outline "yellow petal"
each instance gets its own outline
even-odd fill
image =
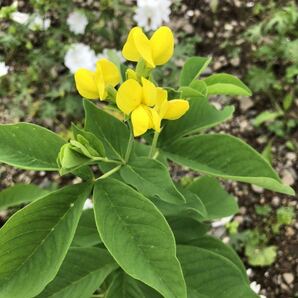
[[[136,47],[134,39],[134,33],[137,31],[141,31],[142,33],[142,29],[139,27],[135,27],[130,30],[126,43],[124,45],[122,52],[123,57],[128,60],[130,61],[134,61],[136,62],[140,60],[141,56]]]
[[[88,99],[98,99],[99,95],[95,79],[95,73],[91,71],[86,69],[80,68],[81,69],[77,70],[74,77],[75,77],[76,88],[81,96]]]
[[[103,79],[106,85],[112,85],[114,88],[120,81],[120,74],[118,69],[117,66],[110,61],[106,59],[102,59],[98,61],[97,62],[96,64],[97,70],[102,72]]]
[[[152,51],[153,60],[156,66],[157,65],[161,65],[166,63],[172,57],[174,50],[174,37],[172,32],[170,28],[165,26],[162,26],[154,33],[150,40],[150,44]]]
[[[158,132],[160,132],[161,128],[161,118],[157,111],[154,109],[147,107],[146,107],[148,112],[149,112],[151,123],[149,128],[152,128]]]
[[[170,120],[174,120],[178,119],[182,116],[188,111],[189,107],[189,102],[185,100],[179,99],[173,99],[175,100],[168,101],[168,107],[166,112],[163,118],[166,119]]]
[[[132,112],[131,117],[131,118],[133,129],[133,133],[135,137],[139,136],[143,134],[150,128],[151,124],[151,119],[147,109],[146,110],[146,106],[140,105]]]
[[[104,81],[102,72],[97,69],[95,75],[95,79],[99,95],[99,98],[102,102],[102,100],[106,99],[107,96],[106,85]]]
[[[129,79],[122,84],[118,90],[116,98],[116,103],[119,109],[123,112],[128,115],[129,114],[141,104],[142,98],[142,88],[140,84],[136,81],[132,79]]]
[[[150,42],[149,40],[140,28],[138,29],[140,30],[135,30],[133,33],[133,38],[135,46],[135,47],[140,55],[140,57],[144,59],[147,64],[148,67],[154,68],[155,66],[152,55],[152,51]],[[139,60],[140,59],[136,60],[139,61]],[[131,61],[136,61],[134,60],[133,60]]]
[[[167,91],[161,88],[157,88],[157,97],[155,109],[158,113],[162,120],[168,108],[168,102],[167,97],[168,99],[168,95]]]
[[[143,87],[143,103],[147,105],[148,106],[153,106],[156,104],[157,90],[156,86],[150,81],[142,77],[141,79]]]

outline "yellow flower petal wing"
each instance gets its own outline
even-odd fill
[[[156,86],[150,81],[142,77],[141,82],[142,80],[143,90],[143,103],[147,105],[148,106],[153,106],[156,104],[157,90]]]
[[[157,94],[155,110],[157,111],[162,120],[168,108],[168,102],[167,97],[168,99],[168,95],[167,91],[161,88],[157,88]]]
[[[76,88],[81,96],[88,99],[98,99],[99,95],[97,86],[95,78],[95,73],[89,70],[81,68],[82,69],[77,70],[74,77],[75,77]]]
[[[135,44],[134,37],[135,32],[140,31],[142,32],[142,29],[139,27],[135,27],[130,30],[130,31],[126,42],[122,50],[122,54],[124,58],[130,61],[134,61],[136,62],[140,60],[141,56],[137,49]]]
[[[149,40],[146,36],[141,29],[139,30],[135,30],[133,34],[133,38],[135,46],[137,50],[141,57],[142,58],[144,59],[147,64],[148,67],[154,68],[155,66],[155,64],[153,60],[152,53],[151,44]],[[136,60],[131,60],[134,61]]]
[[[131,117],[132,124],[133,128],[133,133],[135,137],[139,136],[143,134],[149,129],[151,128],[151,119],[147,109],[146,110],[146,106],[140,105],[132,112]]]
[[[157,65],[161,65],[166,63],[172,57],[174,50],[174,37],[172,32],[170,28],[165,26],[162,26],[154,33],[150,40],[150,45],[152,50],[153,60],[156,66]]]
[[[142,100],[142,88],[140,84],[136,81],[132,79],[129,79],[122,84],[118,90],[116,98],[116,103],[119,109],[123,112],[128,115],[129,114],[141,104]]]
[[[189,107],[189,102],[185,100],[179,99],[173,99],[175,100],[168,101],[168,105],[167,110],[163,118],[169,120],[174,120],[178,119],[182,116],[188,111]]]
[[[111,84],[113,87],[120,83],[120,74],[118,69],[115,64],[110,61],[106,59],[102,59],[97,62],[97,68],[99,68],[102,73],[103,79],[106,85]]]
[[[148,128],[152,128],[158,132],[160,132],[161,128],[161,118],[157,111],[154,109],[147,107],[146,108],[150,116],[150,127]]]

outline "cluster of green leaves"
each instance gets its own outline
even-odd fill
[[[28,123],[0,125],[0,161],[18,168],[42,171],[58,171],[62,174],[69,173],[80,176],[84,181],[52,192],[43,190],[34,185],[18,185],[3,191],[0,196],[0,209],[21,203],[32,202],[13,215],[0,230],[0,297],[10,298],[49,297],[89,297],[95,292],[106,297],[156,297],[175,298],[219,297],[223,298],[238,297],[248,298],[259,297],[250,289],[244,266],[236,253],[218,239],[207,235],[209,221],[234,214],[238,209],[235,199],[223,189],[217,178],[229,179],[258,185],[268,189],[292,195],[294,190],[284,185],[266,160],[257,152],[238,138],[224,134],[206,134],[204,129],[212,127],[230,118],[234,109],[230,105],[219,111],[208,102],[208,97],[213,94],[250,95],[249,89],[236,77],[226,74],[215,74],[203,79],[197,79],[212,59],[192,56],[181,70],[179,91],[190,101],[190,110],[180,119],[166,123],[160,135],[156,154],[150,158],[150,132],[145,137],[146,143],[133,139],[128,125],[90,102],[84,100],[85,120],[83,129],[73,125],[73,139],[68,142],[47,129]],[[168,159],[203,174],[186,187],[175,184],[168,172]],[[82,211],[85,200],[91,196],[95,208]],[[97,165],[103,174],[95,178],[90,165]]]
[[[280,137],[285,137],[298,126],[297,120],[298,116],[294,108],[294,103],[295,95],[298,91],[296,81],[298,74],[298,36],[297,32],[298,20],[298,8],[296,3],[292,2],[280,6],[276,1],[270,1],[270,3],[256,6],[255,11],[256,15],[260,17],[261,21],[248,28],[245,34],[246,41],[250,43],[252,50],[249,57],[250,61],[253,66],[249,69],[246,78],[248,84],[254,92],[258,92],[265,98],[271,100],[271,109],[260,114],[255,120],[255,125],[258,126],[265,123],[269,130],[276,135]]]
[[[269,266],[275,262],[277,255],[277,246],[270,244],[273,236],[280,233],[280,228],[285,225],[290,225],[293,223],[295,216],[294,207],[279,207],[274,213],[270,205],[255,205],[255,211],[258,216],[258,220],[261,224],[253,229],[246,230],[238,233],[239,223],[233,221],[227,225],[228,231],[231,239],[230,243],[236,250],[241,251],[243,250],[249,264],[253,266]]]

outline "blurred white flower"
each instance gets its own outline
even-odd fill
[[[250,283],[250,287],[256,294],[260,294],[259,293],[261,289],[261,287],[259,283],[258,285],[256,281],[252,281],[254,282]],[[258,296],[261,298],[267,298],[263,295]]]
[[[30,17],[29,25],[29,29],[34,30],[32,31],[46,30],[50,27],[51,23],[51,20],[47,18],[45,18],[38,14],[35,14]]]
[[[84,13],[83,13],[79,11],[75,11],[71,13],[70,13],[67,19],[67,23],[69,27],[70,31],[71,31],[76,34],[83,34],[85,31],[85,29],[88,24],[88,20]]]
[[[171,4],[171,0],[137,0],[137,7],[136,12],[133,19],[137,22],[138,26],[143,27],[146,31],[151,30],[155,30],[162,25],[163,22],[169,22],[169,16],[171,12],[170,8]]]
[[[232,220],[233,216],[227,216],[229,217],[225,217],[217,221],[212,222],[211,226],[214,228],[218,228],[219,227],[224,226]]]
[[[107,48],[103,49],[102,53],[98,54],[97,57],[98,60],[103,59],[103,58],[111,60],[111,57],[116,56],[116,58],[118,58],[121,63],[125,62],[125,60],[121,52],[114,49],[105,49]]]
[[[87,199],[84,204],[83,209],[83,210],[92,209],[94,205],[93,204],[92,200],[91,199]]]
[[[80,68],[85,68],[90,70],[95,71],[97,58],[95,52],[89,46],[82,43],[74,43],[76,44],[72,44],[66,53],[64,59],[64,63],[67,68],[73,73],[74,73]]]
[[[0,62],[0,77],[4,76],[8,73],[9,67],[10,66],[6,66],[5,62]]]
[[[29,14],[16,11],[14,12],[10,15],[10,17],[11,19],[16,22],[23,25],[27,24],[29,20],[30,16]]]

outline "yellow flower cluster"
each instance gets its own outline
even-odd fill
[[[128,60],[144,64],[143,72],[134,71],[130,69],[126,72],[127,79],[119,88],[116,95],[116,103],[119,109],[126,115],[130,115],[133,128],[134,136],[139,136],[145,133],[149,129],[153,129],[158,132],[161,130],[161,119],[174,120],[179,118],[187,112],[189,108],[189,104],[187,100],[179,99],[168,100],[168,94],[166,90],[157,86],[148,78],[152,69],[159,65],[167,63],[173,54],[174,48],[174,38],[170,28],[163,26],[154,33],[149,40],[140,27],[136,27],[131,30],[122,51],[123,56]],[[97,62],[95,73],[86,69],[79,69],[75,74],[75,80],[78,91],[83,98],[105,100],[108,96],[108,88],[114,87],[120,83],[120,74],[118,69],[113,63],[106,59],[102,59]]]

